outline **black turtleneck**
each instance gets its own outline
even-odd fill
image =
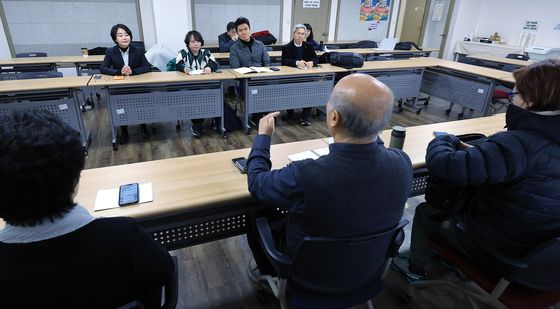
[[[251,36],[249,41],[244,41],[240,39],[240,42],[249,48],[250,52],[252,52],[252,47],[254,40],[253,36],[252,38]]]
[[[129,46],[128,46],[125,48],[123,48],[119,45],[117,45],[120,50],[124,53],[128,50]]]

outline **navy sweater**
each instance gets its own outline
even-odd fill
[[[335,143],[330,145],[330,153],[315,160],[296,161],[281,169],[271,171],[270,152],[270,136],[260,135],[255,139],[248,161],[248,174],[249,190],[253,196],[264,202],[289,211],[286,228],[287,240],[287,253],[292,253],[304,236],[341,237],[354,237],[384,231],[396,225],[401,219],[405,203],[411,191],[412,185],[412,169],[410,160],[406,154],[399,150],[385,148],[381,140],[368,144],[349,144]]]

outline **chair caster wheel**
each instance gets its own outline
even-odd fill
[[[458,115],[458,119],[462,119],[464,117],[464,113],[459,113]]]
[[[446,111],[445,109],[445,114],[449,114],[451,111],[451,109],[447,109]]]
[[[252,130],[250,129],[252,128],[248,128],[247,130],[246,128],[246,133],[247,135],[251,135]]]
[[[222,135],[223,139],[228,139],[228,137],[227,133],[224,132]]]
[[[417,115],[421,114],[421,109],[418,109],[416,112],[416,114],[419,114]]]
[[[117,143],[112,143],[112,147],[113,151],[117,151],[118,149]]]

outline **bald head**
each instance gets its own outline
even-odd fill
[[[389,120],[391,115],[393,102],[393,95],[390,89],[383,83],[369,75],[363,74],[351,74],[341,79],[334,88],[330,99],[327,105],[328,110],[334,109],[339,112],[341,116],[341,125],[346,130],[348,135],[355,138],[368,138],[375,137],[383,128]]]

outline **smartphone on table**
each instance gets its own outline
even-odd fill
[[[137,203],[139,202],[139,187],[138,183],[131,183],[129,184],[121,185],[119,188],[119,206],[124,206]]]
[[[239,158],[233,158],[232,161],[237,168],[239,169],[242,174],[246,174],[247,173],[247,169],[246,165],[247,161],[246,158],[242,157],[237,157]]]

